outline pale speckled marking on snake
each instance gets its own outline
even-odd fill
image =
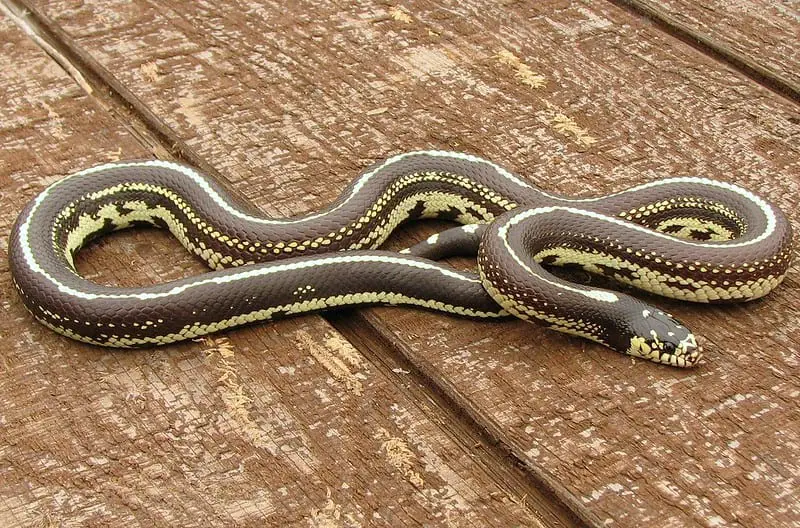
[[[617,351],[676,366],[694,366],[701,354],[693,334],[669,315],[628,295],[571,283],[550,274],[542,265],[577,265],[653,293],[698,302],[749,300],[765,295],[782,281],[791,256],[791,229],[784,215],[767,201],[736,185],[695,177],[667,178],[601,197],[573,198],[547,193],[492,162],[466,153],[419,151],[396,155],[365,170],[328,209],[299,218],[265,219],[249,205],[237,202],[219,183],[189,167],[159,160],[112,163],[81,171],[50,186],[24,208],[12,231],[9,255],[14,282],[27,308],[40,322],[69,337],[97,345],[141,346],[171,343],[247,323],[346,305],[409,304],[472,317],[500,317],[508,313],[608,345]],[[119,288],[97,285],[77,275],[72,256],[93,237],[142,222],[168,228],[181,243],[217,271],[151,287]],[[402,254],[362,249],[379,247],[399,223],[416,218],[446,218],[467,225],[437,234]],[[478,274],[455,271],[430,260],[455,254],[478,252]]]

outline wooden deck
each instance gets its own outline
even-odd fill
[[[149,157],[183,160],[217,176],[268,214],[285,217],[326,206],[365,165],[398,152],[431,147],[473,152],[508,166],[546,189],[594,196],[668,175],[693,174],[744,184],[778,202],[798,226],[800,194],[800,11],[796,2],[781,0],[603,0],[519,2],[317,2],[0,0],[0,183],[0,287],[2,294],[0,373],[0,526],[307,526],[776,527],[800,526],[800,290],[797,264],[773,296],[742,306],[696,306],[655,299],[688,322],[703,339],[707,358],[700,368],[682,371],[642,362],[522,322],[482,323],[412,309],[388,308],[332,313],[237,330],[208,341],[135,352],[105,351],[58,337],[30,319],[12,288],[7,261],[7,235],[18,212],[43,187],[70,172],[109,160]],[[79,270],[102,283],[132,285],[168,280],[205,271],[167,233],[135,230],[104,239],[80,255]],[[413,225],[392,238],[388,247],[401,248],[443,226]]]

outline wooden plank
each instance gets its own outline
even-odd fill
[[[776,0],[766,2],[754,0],[739,0],[735,2],[715,0],[688,1],[684,0],[609,0],[615,3],[624,6],[650,19],[662,29],[738,69],[755,80],[800,103],[800,54],[796,45],[800,31],[800,9],[796,1]]]
[[[320,526],[407,526],[544,525],[512,490],[516,476],[485,462],[487,449],[454,441],[448,418],[390,358],[375,362],[363,355],[318,316],[242,331],[225,338],[150,351],[119,352],[79,345],[51,333],[31,320],[13,290],[7,262],[7,236],[18,210],[44,186],[72,170],[114,159],[149,156],[157,140],[144,138],[148,131],[132,131],[125,115],[116,116],[98,91],[91,98],[5,17],[0,14],[0,65],[4,72],[0,95],[5,104],[0,117],[0,186],[0,294],[2,298],[0,369],[0,524],[4,526],[176,526],[285,525]],[[78,267],[84,274],[102,282],[127,285],[168,280],[204,270],[163,232],[124,232],[82,253]]]
[[[549,189],[595,195],[667,175],[690,173],[734,181],[759,189],[796,216],[800,184],[796,141],[800,120],[796,108],[621,10],[601,1],[497,5],[475,1],[450,5],[422,0],[400,11],[368,3],[349,7],[321,1],[291,7],[241,2],[175,4],[41,3],[41,8],[211,164],[241,186],[252,201],[275,216],[315,210],[331,200],[361,166],[395,152],[429,146],[473,151],[508,165]],[[767,300],[739,307],[700,307],[657,301],[689,322],[705,338],[708,360],[700,369],[685,372],[629,360],[601,348],[520,323],[488,324],[399,309],[370,310],[353,316],[353,326],[366,321],[365,339],[379,339],[407,357],[428,379],[591,523],[625,526],[740,525],[791,524],[799,521],[795,448],[800,432],[794,400],[797,394],[798,291],[796,266],[781,289]],[[394,241],[396,248],[410,239],[402,235]]]

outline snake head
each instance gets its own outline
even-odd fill
[[[644,358],[659,363],[680,367],[690,367],[695,366],[702,356],[702,348],[697,343],[693,333],[670,315],[657,309],[645,308],[638,317],[630,338],[630,345],[626,353],[630,355]]]

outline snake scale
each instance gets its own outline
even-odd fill
[[[781,211],[756,194],[732,184],[694,177],[677,177],[656,181],[602,197],[576,198],[551,194],[490,161],[468,154],[439,151],[418,151],[396,155],[365,170],[327,209],[307,216],[279,219],[267,218],[232,196],[215,180],[187,166],[160,160],[116,162],[84,170],[51,185],[24,207],[12,231],[8,252],[14,283],[27,308],[39,322],[66,336],[95,345],[130,347],[172,343],[248,323],[347,305],[414,305],[471,317],[494,318],[510,314],[604,344],[623,353],[679,367],[695,366],[702,353],[691,331],[670,315],[629,295],[567,281],[547,271],[548,266],[576,265],[652,293],[695,302],[746,301],[764,296],[782,281],[791,260],[791,226]],[[77,274],[73,255],[98,235],[140,224],[162,226],[214,270],[205,274],[147,287],[123,288],[95,284]],[[445,218],[462,224],[400,253],[376,250],[400,223],[418,218]],[[451,255],[478,253],[478,274],[458,271],[432,260]]]

